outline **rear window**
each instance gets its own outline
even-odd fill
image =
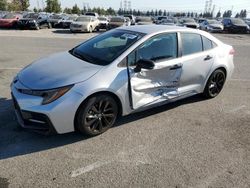
[[[207,38],[203,36],[202,37],[203,45],[203,49],[204,51],[209,50],[213,48],[213,42]]]
[[[203,51],[202,44],[202,40],[200,35],[199,34],[191,33],[181,33],[182,47],[182,55],[185,56],[183,55],[188,55],[196,53]]]

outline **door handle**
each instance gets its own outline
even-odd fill
[[[208,55],[204,58],[204,61],[207,61],[213,58],[212,56]]]
[[[175,65],[171,67],[170,66],[170,70],[174,70],[182,68],[182,65],[179,65],[177,64]]]

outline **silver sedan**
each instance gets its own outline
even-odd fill
[[[171,102],[201,93],[208,98],[216,97],[221,91],[226,80],[231,76],[234,69],[233,59],[234,51],[232,46],[225,44],[206,32],[182,27],[159,25],[146,25],[142,26],[122,27],[108,31],[93,38],[68,51],[55,54],[36,61],[20,71],[11,84],[11,91],[19,124],[23,127],[47,134],[55,132],[61,134],[77,130],[87,135],[94,136],[104,132],[114,125],[118,117]]]

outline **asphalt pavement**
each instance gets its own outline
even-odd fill
[[[66,31],[58,30],[22,31],[0,30],[0,188],[13,187],[113,187],[167,187],[180,188],[185,187],[206,188],[229,187],[246,188],[250,187],[250,35],[213,34],[224,42],[234,46],[236,52],[235,59],[235,71],[232,78],[228,81],[222,93],[214,99],[206,100],[199,96],[195,96],[181,101],[139,113],[120,118],[116,126],[100,136],[87,138],[78,133],[71,133],[62,135],[44,136],[24,130],[17,124],[10,95],[9,85],[17,72],[22,68],[42,57],[57,52],[67,50],[96,34],[72,34]]]

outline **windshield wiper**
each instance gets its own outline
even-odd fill
[[[79,53],[78,54],[74,48],[73,49],[69,51],[72,55],[84,61],[86,61],[92,63],[91,59]]]

